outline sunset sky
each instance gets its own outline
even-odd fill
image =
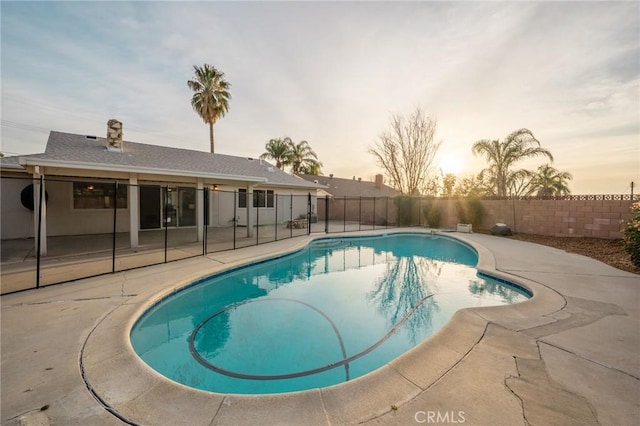
[[[401,2],[1,2],[2,153],[9,155],[43,152],[49,130],[105,136],[107,119],[116,118],[124,123],[124,140],[208,151],[208,126],[191,110],[188,82],[195,64],[209,63],[222,70],[233,87],[229,113],[215,125],[217,153],[258,157],[270,138],[289,136],[295,141],[307,140],[320,156],[324,174],[369,179],[381,171],[367,150],[388,127],[391,114],[406,115],[418,106],[437,119],[437,139],[443,142],[435,165],[464,177],[478,172],[486,165],[471,153],[471,144],[480,139],[501,139],[514,130],[526,127],[554,154],[556,168],[573,174],[572,193],[629,193],[631,180],[640,186],[640,3],[636,2]],[[525,164],[533,169],[541,161]]]

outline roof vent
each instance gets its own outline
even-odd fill
[[[253,161],[254,159],[250,157],[247,157],[247,158],[249,161]]]
[[[329,175],[330,179],[331,179],[335,176],[332,174]]]
[[[95,140],[98,138],[94,135],[86,135],[85,138],[88,139]]]

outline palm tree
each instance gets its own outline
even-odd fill
[[[521,169],[514,172],[510,174],[509,181],[509,191],[510,195],[517,196],[527,196],[531,195],[534,191],[533,185],[533,180],[535,173],[528,170]]]
[[[323,164],[322,163],[317,161],[312,162],[302,166],[300,170],[300,173],[304,174],[313,175],[321,175],[322,173],[321,168]]]
[[[556,196],[570,194],[568,183],[573,178],[571,174],[567,172],[561,172],[547,164],[539,167],[532,180],[532,192],[535,192],[537,196]]]
[[[269,141],[265,146],[265,152],[260,156],[261,160],[270,158],[276,161],[276,167],[282,170],[286,166],[291,165],[291,157],[292,153],[291,148],[293,144],[292,140],[288,137],[284,137],[283,139],[278,138],[269,140]]]
[[[188,87],[194,92],[191,102],[192,107],[205,123],[209,124],[210,130],[210,135],[211,153],[214,153],[214,139],[213,126],[219,118],[224,116],[227,113],[231,96],[229,92],[230,85],[224,78],[224,74],[211,65],[205,64],[201,67],[194,65],[195,79],[187,81]]]
[[[321,164],[317,160],[317,154],[312,150],[307,141],[302,141],[297,144],[291,142],[290,146],[291,152],[291,165],[293,174],[299,174],[306,170],[311,170],[319,172]]]
[[[507,136],[503,141],[495,140],[481,140],[474,143],[472,149],[474,155],[480,155],[486,158],[490,166],[482,171],[487,174],[495,189],[495,195],[504,197],[508,195],[515,180],[522,176],[522,172],[518,170],[513,170],[514,164],[525,159],[542,155],[547,157],[553,162],[553,155],[546,149],[541,147],[539,142],[528,129],[520,129]]]

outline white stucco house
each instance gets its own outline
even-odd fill
[[[260,214],[260,223],[282,223],[292,216],[296,217],[307,212],[307,202],[298,202],[310,196],[315,211],[317,184],[283,172],[264,160],[131,142],[122,140],[122,124],[114,120],[109,120],[107,138],[51,131],[44,153],[2,158],[0,162],[1,182],[1,239],[37,238],[40,182],[43,182],[47,201],[42,212],[41,241],[41,254],[46,254],[46,236],[98,234],[111,232],[115,210],[117,232],[129,232],[131,247],[137,247],[139,231],[159,229],[165,224],[172,227],[193,227],[197,229],[198,241],[202,240],[205,217],[208,226],[247,226],[248,236],[256,222],[256,214]],[[32,206],[25,205],[25,195],[33,198]],[[166,209],[163,200],[167,200],[172,209]],[[203,209],[206,198],[208,205]]]

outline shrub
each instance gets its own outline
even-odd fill
[[[397,211],[397,218],[398,226],[410,226],[412,223],[413,197],[405,195],[399,195],[394,198],[394,203],[396,207]]]
[[[434,228],[439,228],[441,224],[442,220],[442,216],[441,211],[437,203],[431,200],[429,200],[423,210],[423,214],[426,221],[429,227]]]
[[[466,197],[468,198],[459,199],[456,203],[456,209],[460,223],[465,223],[472,224],[474,229],[480,229],[485,217],[485,210],[481,201],[474,197]]]
[[[624,243],[625,249],[630,256],[631,260],[636,266],[640,266],[640,201],[633,203],[631,207],[633,214],[632,218],[627,222],[623,230],[624,236]]]

